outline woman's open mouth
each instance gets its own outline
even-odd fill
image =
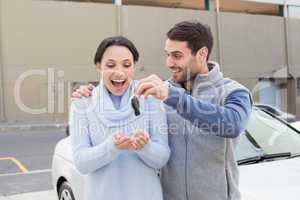
[[[112,85],[115,87],[119,88],[123,87],[126,81],[127,80],[123,80],[119,79],[121,80],[111,80]]]

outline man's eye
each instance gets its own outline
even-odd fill
[[[176,54],[175,53],[174,58],[178,59],[181,58],[181,55]]]

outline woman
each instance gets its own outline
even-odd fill
[[[97,50],[94,61],[98,72],[101,74],[102,78],[99,85],[94,89],[92,97],[86,97],[75,100],[72,103],[70,113],[70,132],[75,165],[78,171],[83,174],[87,174],[87,184],[85,187],[85,200],[162,200],[162,192],[159,178],[157,175],[157,170],[163,167],[168,160],[170,153],[167,139],[166,116],[158,101],[153,98],[139,98],[140,110],[140,115],[136,115],[131,105],[131,101],[136,83],[133,79],[134,75],[134,64],[138,61],[139,55],[133,43],[125,38],[120,36],[108,38],[102,41]]]

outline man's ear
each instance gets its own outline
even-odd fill
[[[203,48],[199,49],[196,55],[197,59],[198,59],[203,62],[204,60],[206,62],[207,61],[208,53],[208,48],[206,47],[201,47]]]

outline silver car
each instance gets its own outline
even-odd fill
[[[244,133],[242,133],[240,142],[236,150],[237,163],[239,164],[240,174],[240,187],[243,200],[264,200],[268,199],[275,200],[289,199],[290,200],[299,198],[300,194],[300,132],[293,128],[286,122],[280,119],[275,115],[271,113],[254,106],[247,128]],[[52,166],[52,175],[53,185],[57,192],[57,196],[59,200],[83,200],[84,187],[85,181],[85,176],[80,174],[76,169],[73,163],[69,136],[58,142],[55,149]]]
[[[260,108],[261,109],[271,113],[275,115],[279,118],[286,121],[291,123],[292,122],[298,121],[300,119],[296,117],[298,116],[296,116],[290,113],[285,112],[273,106],[266,104],[256,103],[256,107]]]

